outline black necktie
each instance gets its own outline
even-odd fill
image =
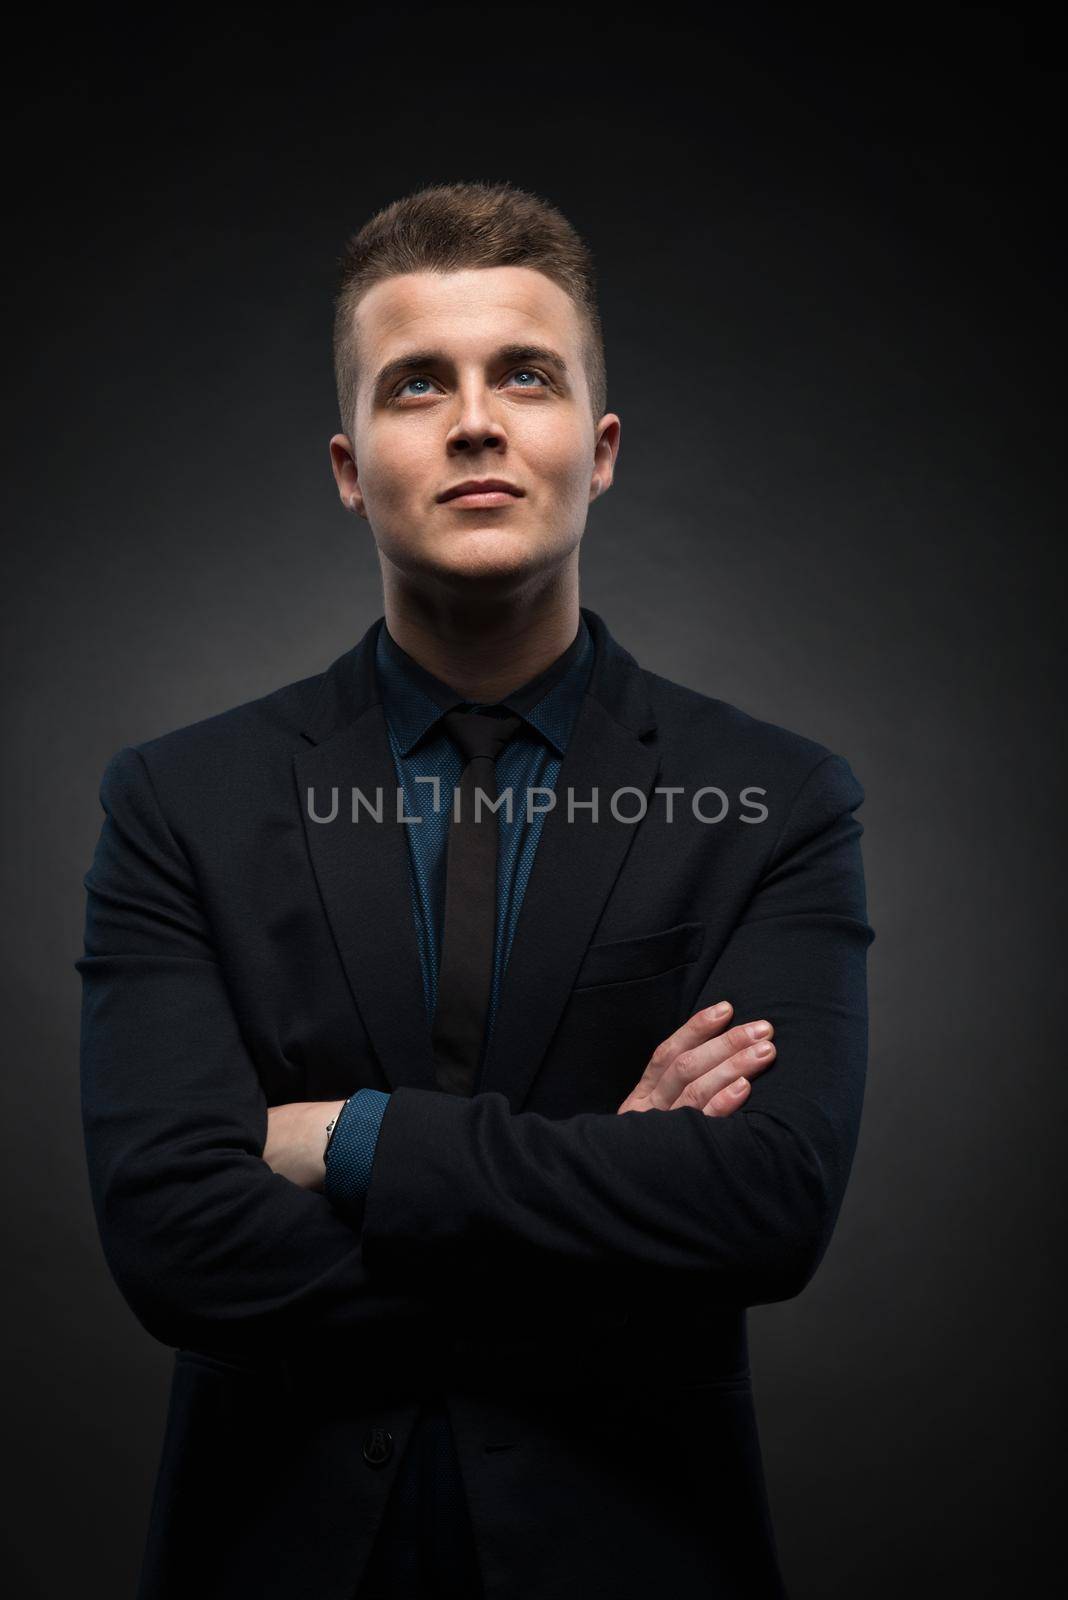
[[[496,921],[498,828],[497,813],[480,800],[478,818],[475,812],[476,788],[488,800],[498,800],[495,759],[523,722],[519,715],[453,711],[446,713],[442,722],[465,759],[459,790],[459,821],[454,803],[447,844],[444,925],[432,1038],[438,1087],[448,1092],[471,1096],[476,1078],[491,989]]]

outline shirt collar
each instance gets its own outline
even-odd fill
[[[382,703],[401,756],[406,756],[447,710],[457,707],[483,704],[468,701],[420,665],[393,640],[383,619],[376,644],[375,663]],[[563,755],[567,745],[593,664],[594,644],[587,624],[580,614],[578,630],[571,644],[546,669],[495,704],[517,713]]]

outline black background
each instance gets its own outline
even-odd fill
[[[111,753],[323,669],[382,612],[370,530],[339,508],[326,443],[338,426],[330,357],[331,294],[342,240],[380,206],[429,182],[506,178],[557,203],[593,246],[600,272],[611,408],[623,418],[616,485],[592,510],[583,548],[583,598],[645,666],[817,739],[847,757],[867,791],[865,849],[871,923],[871,1062],[861,1141],[838,1233],[804,1296],[750,1313],[754,1379],[777,1535],[792,1600],[1045,1593],[1036,1576],[1058,1529],[1060,1293],[1056,1280],[1064,1072],[1057,1005],[1062,815],[1059,701],[1063,381],[1061,57],[1038,9],[711,7],[698,18],[650,7],[629,22],[610,8],[378,6],[354,13],[168,21],[115,13],[29,16],[4,95],[8,248],[5,648],[3,1201],[9,1390],[4,1570],[18,1596],[132,1596],[162,1428],[171,1356],[140,1330],[106,1274],[85,1183],[76,1078],[83,884],[101,819],[96,785]],[[661,1383],[701,1353],[668,1341],[653,1361]]]

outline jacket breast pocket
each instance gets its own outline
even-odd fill
[[[597,943],[588,948],[573,985],[574,990],[640,981],[691,963],[699,957],[703,940],[704,924],[700,922],[685,922],[660,931],[631,938]]]

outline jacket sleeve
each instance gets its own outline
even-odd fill
[[[744,1108],[725,1118],[707,1117],[697,1108],[617,1114],[583,1113],[559,1121],[531,1111],[512,1114],[506,1096],[492,1091],[465,1098],[405,1085],[394,1091],[384,1112],[363,1218],[362,1237],[367,1268],[382,1281],[435,1282],[441,1277],[520,1281],[535,1291],[603,1277],[605,1286],[633,1291],[644,1283],[700,1301],[750,1305],[791,1298],[811,1279],[826,1249],[842,1202],[858,1136],[867,1054],[866,952],[874,934],[868,924],[857,809],[865,793],[843,758],[828,753],[811,769],[768,856],[762,879],[687,1015],[725,997],[739,1020],[770,1018],[778,1052],[772,1067],[754,1077]]]
[[[358,1227],[374,1158],[378,1129],[390,1096],[388,1092],[366,1087],[358,1090],[348,1098],[342,1108],[326,1150],[324,1191],[333,1206],[343,1214],[352,1214]]]
[[[105,818],[88,875],[84,955],[74,964],[82,979],[81,1102],[91,1194],[106,1261],[123,1296],[148,1333],[163,1343],[232,1356],[269,1355],[306,1337],[323,1353],[334,1342],[351,1352],[354,1339],[387,1334],[426,1309],[419,1295],[385,1291],[367,1280],[357,1228],[337,1214],[324,1193],[305,1190],[275,1172],[262,1159],[267,1133],[267,1097],[239,1029],[188,862],[159,808],[144,759],[128,747],[110,759],[99,792]]]

